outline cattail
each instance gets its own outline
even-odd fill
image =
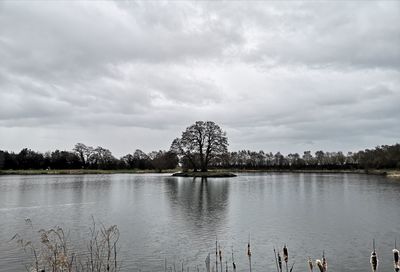
[[[285,244],[283,248],[283,253],[284,261],[287,262],[288,262],[288,250]]]
[[[396,249],[396,240],[395,242],[395,248],[393,249],[394,261],[394,270],[395,272],[399,272],[400,271],[399,256],[399,250]]]
[[[286,243],[283,248],[283,256],[285,263],[286,267],[286,271],[288,272],[288,250],[286,246]]]
[[[282,271],[282,260],[280,255],[279,252],[277,253],[278,259],[279,271],[283,272]]]
[[[377,255],[375,251],[374,250],[371,254],[370,263],[371,263],[372,271],[376,272],[375,271],[377,270],[378,262]]]
[[[370,260],[372,271],[375,272],[377,270],[378,264],[378,260],[377,255],[375,249],[375,240],[373,240],[373,253],[372,251]]]
[[[400,265],[398,264],[394,264],[394,269],[396,272],[400,271]]]
[[[313,263],[310,257],[308,259],[308,263],[309,271],[312,272],[313,272]]]
[[[327,263],[324,252],[323,250],[322,261],[322,265],[324,270],[322,271],[327,272]]]
[[[316,262],[316,266],[319,268],[320,272],[324,272],[323,268],[324,270],[321,260],[317,259]]]

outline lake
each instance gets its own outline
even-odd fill
[[[197,264],[203,272],[206,255],[211,252],[211,263],[215,262],[215,240],[217,236],[224,256],[231,263],[231,252],[233,247],[238,271],[248,271],[248,260],[246,254],[247,243],[250,235],[251,241],[253,271],[276,271],[273,249],[288,244],[290,263],[295,262],[294,271],[306,271],[307,257],[320,258],[324,249],[328,262],[329,271],[370,271],[369,259],[372,248],[372,238],[376,240],[380,271],[393,271],[392,251],[395,237],[400,245],[400,182],[385,177],[354,174],[311,174],[281,173],[251,174],[241,173],[235,178],[205,180],[188,178],[172,177],[168,174],[142,174],[39,176],[0,176],[0,271],[24,271],[24,257],[14,243],[9,241],[15,233],[28,234],[25,218],[30,218],[36,230],[53,227],[58,225],[70,231],[71,239],[82,245],[93,218],[107,225],[117,224],[121,233],[119,257],[123,260],[121,271],[164,271],[164,259],[180,268],[182,262],[194,272]]]

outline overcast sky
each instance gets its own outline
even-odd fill
[[[346,151],[370,148],[383,144],[393,144],[400,141],[400,1],[330,1],[326,2],[310,1],[256,1],[244,2],[201,1],[87,2],[66,2],[0,1],[0,149],[14,151],[27,147],[39,151],[59,149],[71,150],[76,142],[108,148],[117,156],[131,153],[138,148],[146,152],[161,149],[168,149],[173,139],[196,120],[213,120],[227,132],[231,150],[246,149],[287,153],[307,150]]]

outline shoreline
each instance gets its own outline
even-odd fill
[[[170,174],[174,173],[178,171],[177,169],[170,169],[161,171],[155,170],[140,170],[136,169],[130,170],[111,170],[89,169],[57,169],[53,170],[0,170],[0,176],[5,175],[94,175],[117,174]]]
[[[283,170],[248,170],[242,171],[244,170],[237,170],[239,171],[233,170],[232,172],[239,172],[256,173],[303,173],[326,174],[354,174],[375,175],[384,176],[394,178],[400,178],[400,170],[386,169],[374,169],[364,170],[360,169],[352,170],[310,170],[312,169],[307,170],[303,169],[293,170],[281,169]]]
[[[182,171],[179,169],[169,169],[161,171],[155,170],[141,170],[137,169],[129,170],[109,170],[87,169],[57,169],[55,170],[0,170],[0,176],[3,175],[93,175],[116,174],[175,174]],[[356,174],[379,175],[394,178],[400,178],[400,170],[379,169],[363,170],[360,169],[356,170],[307,170],[301,169],[297,170],[281,169],[283,170],[275,169],[260,169],[256,170],[244,169],[221,169],[219,170],[211,170],[208,172],[220,176],[224,173],[305,173],[328,174]],[[188,172],[180,176],[194,176],[193,172]]]

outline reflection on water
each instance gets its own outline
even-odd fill
[[[225,222],[229,193],[229,183],[227,180],[218,182],[208,182],[206,178],[181,179],[171,178],[166,178],[165,181],[168,191],[168,198],[171,209],[175,213],[180,214],[185,217],[184,223],[188,224],[187,228],[195,228],[202,232],[205,228],[213,232]]]
[[[26,230],[24,219],[30,218],[37,229],[60,225],[71,230],[71,239],[82,245],[92,216],[106,224],[117,224],[121,232],[120,256],[123,260],[123,271],[163,271],[164,258],[179,265],[183,262],[190,265],[192,271],[196,265],[204,268],[204,260],[208,253],[213,253],[216,236],[222,245],[224,256],[229,256],[233,246],[239,271],[245,271],[247,267],[245,251],[248,238],[251,233],[254,271],[274,271],[273,246],[280,247],[285,243],[289,244],[290,256],[296,262],[295,271],[305,271],[307,256],[320,257],[322,250],[327,253],[330,271],[368,271],[372,237],[376,239],[381,271],[390,271],[392,266],[391,253],[394,239],[400,240],[400,183],[383,177],[358,175],[280,174],[243,174],[231,179],[191,179],[152,174],[144,175],[122,175],[45,176],[0,176],[0,271],[23,271],[22,257],[8,240],[17,232],[24,234]]]

